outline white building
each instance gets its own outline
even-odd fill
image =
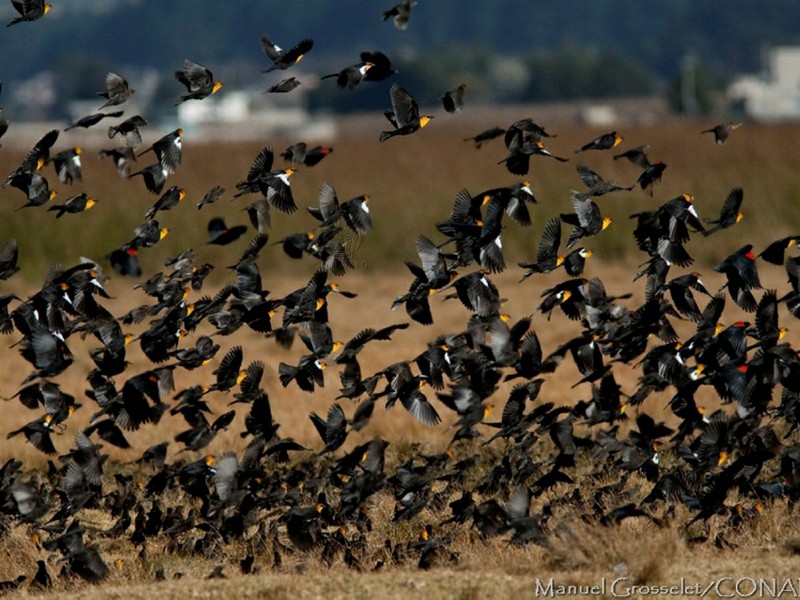
[[[765,73],[761,76],[743,76],[732,83],[727,92],[729,101],[742,106],[748,117],[764,121],[776,121],[790,119],[800,119],[800,46],[774,47],[765,53]]]

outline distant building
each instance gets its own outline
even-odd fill
[[[800,46],[786,46],[769,49],[765,55],[765,73],[760,76],[742,76],[732,83],[727,92],[728,99],[733,105],[740,108],[748,117],[761,121],[800,120]]]

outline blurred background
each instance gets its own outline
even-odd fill
[[[633,0],[539,2],[503,0],[421,1],[413,8],[408,28],[401,31],[380,17],[393,1],[353,0],[343,3],[314,0],[300,2],[189,0],[60,0],[43,20],[7,29],[0,38],[4,107],[19,120],[71,118],[85,114],[81,101],[95,102],[108,70],[121,73],[137,87],[137,101],[151,119],[175,117],[174,98],[181,88],[171,75],[187,57],[208,67],[226,85],[218,117],[233,119],[233,110],[245,111],[237,94],[244,91],[248,110],[257,111],[275,100],[259,94],[287,74],[295,75],[303,85],[280,101],[312,111],[353,112],[385,108],[388,83],[366,86],[355,94],[338,94],[335,86],[320,85],[319,76],[358,62],[360,52],[380,50],[389,56],[404,86],[420,98],[420,104],[434,103],[443,91],[465,81],[471,105],[566,101],[579,99],[660,98],[669,112],[696,114],[759,111],[766,117],[797,116],[799,110],[798,51],[780,47],[800,44],[800,12],[793,0],[776,0],[766,3],[731,0],[723,5],[678,0],[669,3]],[[314,39],[314,49],[291,71],[262,75],[269,64],[258,46],[262,33],[286,50],[305,38]],[[775,93],[772,112],[750,105],[766,103],[764,95],[783,84],[782,93]],[[8,18],[16,15],[8,1],[2,13]],[[757,83],[765,87],[757,100]]]
[[[374,198],[375,232],[359,248],[361,262],[404,272],[402,260],[413,260],[416,234],[436,235],[434,222],[445,219],[458,189],[465,187],[472,193],[517,182],[500,163],[507,154],[500,138],[476,148],[466,138],[529,116],[557,136],[546,140],[551,151],[572,160],[563,164],[536,156],[528,176],[538,200],[532,228],[508,227],[504,236],[510,264],[531,258],[545,219],[569,210],[568,189],[581,186],[574,169],[579,158],[605,177],[629,186],[640,173],[639,168],[599,151],[576,156],[573,151],[599,134],[616,128],[625,138],[618,151],[649,144],[650,158],[670,165],[653,201],[637,190],[609,201],[616,226],[591,244],[606,251],[604,260],[632,259],[628,214],[681,193],[695,194],[702,216],[712,216],[732,186],[744,186],[748,233],[756,242],[800,227],[796,141],[800,110],[800,15],[792,0],[759,3],[731,0],[721,7],[709,3],[612,0],[544,2],[497,0],[416,3],[405,31],[380,17],[393,3],[369,0],[281,2],[245,0],[58,0],[44,18],[2,30],[0,41],[3,116],[11,123],[0,150],[0,169],[9,174],[40,137],[99,110],[107,72],[122,74],[137,92],[122,108],[126,114],[88,129],[63,130],[53,151],[79,145],[93,151],[83,153],[84,181],[61,185],[50,167],[45,169],[60,201],[84,189],[100,201],[90,214],[54,219],[51,214],[17,210],[24,200],[16,190],[4,189],[0,236],[20,238],[22,278],[38,275],[55,260],[86,254],[99,259],[126,241],[155,200],[139,180],[120,180],[109,161],[97,159],[97,150],[120,144],[107,138],[108,126],[136,114],[146,117],[145,147],[176,127],[184,128],[184,163],[169,181],[188,190],[184,205],[158,216],[172,230],[161,251],[175,253],[207,242],[206,221],[224,215],[229,225],[247,224],[245,205],[227,201],[261,147],[271,146],[277,154],[296,141],[333,145],[336,151],[315,167],[304,168],[291,180],[301,214],[273,218],[272,240],[316,226],[304,208],[316,203],[320,183],[330,181],[344,199],[367,192]],[[425,132],[378,145],[392,83],[399,82],[435,120]],[[366,81],[352,92],[320,77],[359,62],[361,51],[385,52],[397,72],[381,82]],[[225,87],[214,96],[174,106],[184,89],[173,76],[187,58],[208,67]],[[288,70],[263,73],[271,64],[258,44],[264,33],[285,50],[310,37],[315,44],[302,61]],[[747,123],[723,148],[699,132],[730,119]],[[466,83],[464,111],[457,114],[444,113],[440,99],[444,91]],[[195,205],[214,184],[227,188],[227,198],[197,214]],[[289,93],[264,93],[269,87],[293,75],[301,85]],[[708,243],[695,251],[710,264],[727,249]],[[297,267],[274,247],[273,272]],[[142,256],[145,267],[158,267],[163,257]],[[8,1],[0,13],[7,20],[16,14]],[[151,161],[142,157],[133,169],[145,168]],[[755,202],[771,211],[749,209]]]

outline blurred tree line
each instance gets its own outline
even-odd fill
[[[521,0],[419,0],[405,32],[381,20],[380,13],[395,1],[349,0],[344,3],[309,0],[288,3],[276,0],[106,0],[99,2],[60,0],[44,19],[4,30],[0,38],[0,55],[5,58],[0,78],[7,83],[29,79],[44,71],[53,72],[56,89],[53,111],[63,110],[64,99],[93,97],[102,87],[105,72],[157,69],[168,89],[157,97],[175,95],[181,90],[171,76],[187,57],[206,65],[225,80],[226,88],[270,85],[260,71],[269,66],[259,47],[259,36],[266,33],[284,49],[309,36],[316,45],[297,69],[319,74],[333,72],[358,61],[360,51],[378,49],[389,55],[398,71],[396,79],[426,103],[435,101],[446,89],[466,81],[472,101],[511,102],[674,93],[685,55],[696,59],[698,93],[707,97],[738,73],[758,71],[763,49],[770,45],[800,43],[800,13],[795,0],[772,0],[767,3],[733,0],[720,4],[679,0],[666,3],[647,0],[563,0],[556,2]],[[374,85],[351,94],[334,94],[323,84],[308,96],[310,107],[360,111],[387,105],[384,86]],[[4,16],[10,17],[14,9],[7,3]]]

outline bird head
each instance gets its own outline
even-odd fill
[[[85,207],[85,211],[91,208],[96,204],[96,200],[90,197],[91,198],[87,198]]]
[[[433,116],[429,115],[424,115],[420,116],[419,121],[420,128],[424,127],[429,123],[432,118],[433,120]]]
[[[605,230],[613,221],[611,217],[604,217],[602,223],[602,230]]]
[[[223,83],[218,81],[214,83],[212,87],[211,94],[215,93],[224,87]]]

